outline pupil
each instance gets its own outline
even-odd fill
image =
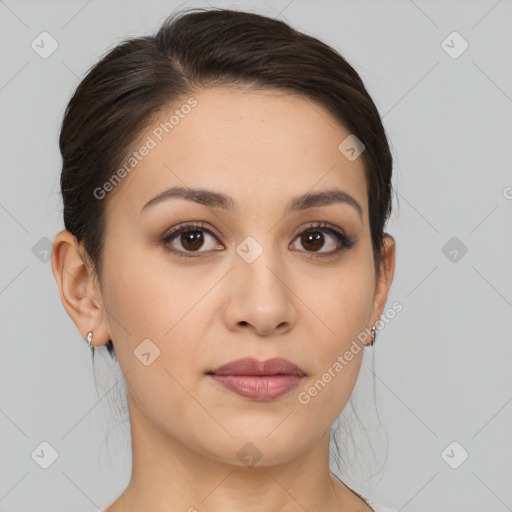
[[[305,234],[306,244],[310,243],[312,241],[313,245],[317,245],[313,249],[316,250],[320,249],[322,244],[318,244],[314,243],[317,242],[323,238],[323,237],[322,233],[318,232],[312,232]]]
[[[202,242],[202,233],[199,231],[192,231],[181,235],[182,240],[181,241],[183,246],[188,249],[197,249],[202,245],[196,242]]]

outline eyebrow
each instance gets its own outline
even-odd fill
[[[219,208],[228,211],[238,212],[238,207],[235,201],[231,197],[224,194],[205,189],[181,187],[177,186],[166,190],[149,200],[143,207],[141,213],[150,207],[170,199],[181,199],[194,202],[208,207]],[[336,203],[348,204],[354,208],[362,221],[362,208],[355,198],[347,193],[337,189],[332,189],[313,193],[308,193],[292,198],[286,207],[285,214],[298,211],[302,211],[314,207],[325,206]]]

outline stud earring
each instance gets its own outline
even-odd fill
[[[371,331],[371,337],[372,339],[370,345],[373,346],[375,342],[376,338],[376,333],[377,329],[376,329],[375,325],[373,325]]]
[[[89,331],[87,334],[87,338],[85,340],[88,344],[91,350],[91,355],[93,359],[94,357],[94,351],[95,347],[92,343],[93,331]]]

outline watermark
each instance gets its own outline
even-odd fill
[[[354,134],[350,134],[339,144],[338,149],[349,161],[353,161],[357,159],[361,155],[365,149],[364,143]]]
[[[469,45],[467,41],[461,34],[456,31],[453,31],[442,41],[440,45],[443,50],[453,59],[457,59],[468,49]]]
[[[43,469],[47,469],[56,461],[59,456],[59,454],[55,448],[47,441],[43,441],[32,451],[31,455],[32,459]]]
[[[445,448],[441,454],[441,458],[453,469],[457,469],[469,458],[469,454],[461,444],[456,441],[453,441]]]
[[[44,263],[48,262],[51,258],[52,250],[53,243],[48,237],[44,236],[32,247],[32,252],[40,261]]]
[[[151,135],[148,135],[143,144],[136,151],[135,150],[125,162],[102,186],[95,188],[93,194],[95,198],[100,200],[105,198],[107,193],[114,189],[116,185],[120,183],[121,179],[123,178],[135,168],[144,157],[162,141],[165,135],[170,133],[191,111],[193,107],[197,106],[198,102],[196,98],[192,97],[178,109],[175,109],[173,114],[167,120],[162,122],[152,130]]]
[[[458,238],[454,236],[441,248],[442,253],[453,263],[458,263],[464,256],[468,251],[468,247]]]
[[[248,467],[252,467],[258,463],[261,459],[263,455],[261,451],[251,442],[247,442],[237,453],[237,457],[244,465]]]
[[[141,363],[147,366],[151,365],[160,355],[160,350],[158,346],[150,339],[146,338],[140,343],[137,346],[133,351],[135,356],[139,359]]]
[[[43,31],[33,40],[31,44],[31,48],[43,59],[47,59],[57,50],[59,46],[58,42],[54,39],[52,35],[45,31]]]
[[[334,363],[324,372],[320,378],[315,381],[313,385],[309,387],[306,391],[301,391],[297,396],[299,402],[304,405],[309,404],[312,398],[316,396],[325,388],[327,384],[339,374],[349,363],[366,345],[371,338],[371,329],[367,328],[357,335],[357,341],[353,340],[351,346],[343,355],[339,355]],[[380,319],[376,322],[375,327],[380,331],[403,309],[403,305],[397,301],[382,314]]]

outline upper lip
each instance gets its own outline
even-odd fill
[[[297,375],[300,377],[307,375],[301,368],[287,360],[282,358],[273,358],[262,361],[252,358],[241,358],[243,359],[234,360],[211,371],[210,374],[221,375],[263,375],[267,376],[278,375]]]

